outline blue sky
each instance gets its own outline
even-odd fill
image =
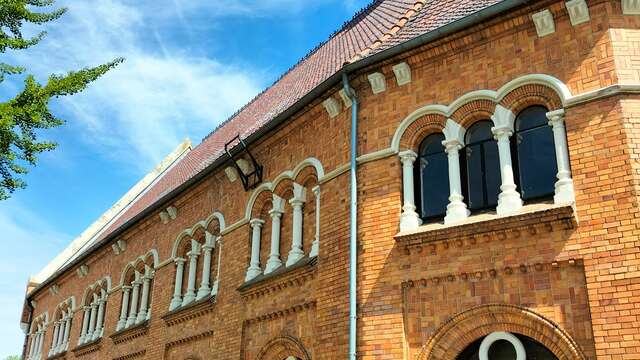
[[[29,50],[4,54],[2,61],[27,67],[42,81],[50,74],[100,64],[119,56],[127,58],[123,64],[94,83],[84,93],[52,101],[52,107],[57,115],[67,121],[67,125],[42,133],[42,137],[59,143],[56,151],[42,155],[39,164],[24,177],[29,187],[15,193],[11,199],[0,203],[0,240],[5,246],[0,258],[0,358],[21,352],[23,337],[18,325],[26,283],[29,275],[36,273],[187,136],[196,144],[218,124],[276,79],[300,58],[338,28],[370,0],[224,0],[202,1],[180,0],[102,0],[98,1],[58,0],[57,5],[69,7],[68,13],[58,21],[43,27],[49,34],[39,45]],[[0,99],[7,100],[21,85],[19,79],[9,79],[0,85]]]

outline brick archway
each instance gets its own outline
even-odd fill
[[[300,340],[291,336],[281,336],[270,341],[261,349],[257,357],[257,360],[281,360],[288,359],[292,357],[302,360],[311,360],[311,357],[304,347]]]
[[[586,358],[577,343],[563,330],[557,324],[527,308],[504,304],[489,304],[475,307],[457,314],[441,325],[427,341],[417,358],[418,360],[455,359],[459,353],[475,340],[496,331],[505,331],[525,335],[539,342],[550,350],[561,360],[585,360]]]

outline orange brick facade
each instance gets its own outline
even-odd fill
[[[640,94],[623,87],[640,83],[640,16],[623,15],[620,0],[588,0],[590,21],[572,26],[563,1],[539,1],[371,66],[349,77],[359,99],[358,164],[358,359],[452,359],[471,342],[493,331],[509,331],[525,335],[543,344],[560,359],[640,359],[640,220],[638,213],[640,186]],[[127,248],[116,256],[110,243],[87,256],[88,275],[80,279],[74,267],[56,278],[57,293],[44,288],[28,295],[35,304],[33,319],[45,313],[51,321],[57,305],[73,296],[75,303],[68,350],[56,357],[67,359],[288,359],[345,359],[348,353],[349,223],[349,110],[345,109],[331,119],[320,102],[330,96],[338,100],[338,85],[250,147],[264,169],[265,192],[244,192],[239,181],[230,182],[222,167],[162,207],[176,206],[177,216],[164,225],[156,212],[133,225],[119,239],[126,240]],[[420,117],[401,134],[397,132],[401,122],[417,109],[432,104],[450,104],[473,90],[499,90],[504,84],[530,74],[546,74],[566,85],[572,96],[571,102],[546,84],[521,84],[497,101],[476,98],[458,107],[449,117],[466,127],[479,120],[490,118],[497,104],[516,112],[534,103],[564,112],[576,206],[546,206],[509,217],[472,217],[462,225],[422,227],[410,233],[398,233],[402,202],[402,168],[397,151],[414,150],[425,136],[443,128],[446,117],[430,114]],[[262,270],[269,258],[273,193],[286,200],[292,199],[294,182],[307,188],[303,214],[303,251],[308,257],[314,240],[316,211],[320,212],[319,255],[254,283],[244,284],[251,253],[251,218],[264,218],[260,250]],[[212,252],[211,280],[220,279],[216,297],[169,312],[175,284],[174,245],[181,235],[204,242],[205,232],[221,238]],[[155,272],[151,281],[149,321],[117,333],[126,265],[153,250],[157,255],[147,260]],[[102,339],[85,346],[77,346],[83,323],[82,301],[87,287],[106,277],[110,278]],[[280,236],[280,253],[284,263],[292,245],[292,206],[286,201]],[[546,8],[554,14],[555,33],[539,38],[530,15]],[[411,66],[411,82],[398,87],[391,66],[404,61]],[[373,95],[366,75],[375,71],[386,75],[386,91]],[[54,336],[51,325],[45,333],[42,354],[46,358]],[[180,245],[175,256],[187,257],[188,249]],[[399,136],[399,149],[392,149],[393,136]],[[312,190],[319,186],[320,209]],[[222,214],[224,222],[210,216],[215,212]],[[611,92],[597,92],[610,86]]]

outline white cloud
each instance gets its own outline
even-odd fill
[[[10,199],[2,203],[0,207],[0,241],[3,245],[3,253],[12,255],[4,256],[0,266],[0,289],[0,324],[4,324],[0,328],[0,359],[10,355],[20,354],[24,338],[22,333],[19,329],[20,318],[26,286],[30,273],[41,268],[48,262],[50,255],[58,252],[72,237],[59,232],[52,226],[14,199]]]
[[[163,42],[151,26],[156,13],[143,2],[135,7],[118,0],[102,0],[98,2],[61,2],[57,5],[69,5],[69,12],[58,21],[49,25],[49,34],[41,44],[26,51],[11,54],[13,63],[24,64],[42,80],[52,72],[62,73],[69,69],[100,64],[119,56],[125,57],[126,61],[93,84],[83,93],[57,100],[56,108],[65,119],[80,125],[82,139],[104,156],[128,166],[137,166],[137,170],[147,170],[155,165],[185,137],[191,137],[196,144],[200,138],[252,98],[262,88],[261,73],[220,63],[213,59],[195,56],[179,51],[169,55]]]

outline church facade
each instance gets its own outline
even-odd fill
[[[239,359],[279,360],[342,359],[350,357],[350,228],[356,228],[356,359],[638,359],[640,350],[640,0],[510,1],[376,0],[174,164],[119,213],[98,236],[39,281],[30,284],[23,309],[24,359]],[[351,120],[357,122],[356,167],[357,221],[351,225]]]

